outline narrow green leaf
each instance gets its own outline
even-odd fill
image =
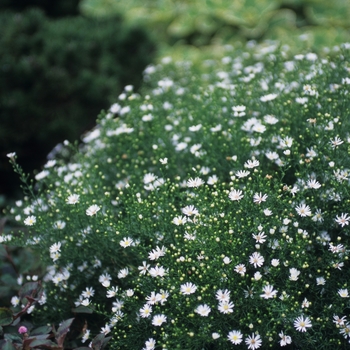
[[[82,305],[78,306],[80,307],[74,308],[73,307],[72,312],[77,313],[83,313],[92,314],[93,312],[93,310],[92,309]]]
[[[38,328],[37,328],[33,330],[30,332],[30,336],[38,335],[42,335],[50,333],[52,331],[52,327],[50,326],[43,326]]]

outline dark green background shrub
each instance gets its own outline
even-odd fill
[[[75,141],[85,131],[94,126],[96,117],[103,108],[107,108],[115,101],[125,85],[132,84],[137,88],[141,80],[143,68],[152,61],[155,46],[152,40],[144,30],[138,27],[128,27],[118,15],[107,19],[95,19],[80,17],[69,17],[57,20],[49,20],[39,9],[32,9],[26,12],[16,14],[8,12],[0,14],[0,117],[1,123],[0,134],[1,144],[0,148],[2,180],[0,186],[0,193],[8,193],[11,188],[10,180],[15,177],[6,157],[7,152],[17,152],[21,163],[27,171],[39,168],[45,161],[45,157],[55,145],[66,139]]]
[[[70,15],[79,15],[79,6],[80,0],[0,0],[0,10],[9,9],[15,11],[22,11],[30,8],[35,7],[42,9],[45,13],[47,15],[51,17],[60,17]]]

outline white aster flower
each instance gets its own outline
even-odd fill
[[[197,177],[194,179],[190,178],[187,182],[187,187],[194,188],[198,187],[204,184],[205,182],[201,179]]]
[[[245,340],[245,342],[248,346],[248,349],[254,350],[259,348],[261,347],[262,341],[259,334],[257,334],[257,335],[253,333],[250,337],[249,335]]]
[[[219,311],[224,314],[229,314],[233,312],[234,303],[227,301],[223,301],[219,303],[218,308]]]
[[[231,343],[235,345],[239,345],[242,341],[243,340],[242,337],[243,337],[242,333],[238,330],[234,330],[230,331],[227,337]]]
[[[133,239],[129,237],[125,237],[121,242],[120,240],[120,245],[124,248],[128,247],[133,245],[134,243]]]
[[[199,315],[204,317],[208,316],[211,311],[211,309],[208,305],[204,304],[200,305],[194,310],[194,311],[199,314]]]
[[[294,320],[294,326],[296,329],[297,330],[301,332],[306,332],[307,330],[307,328],[312,327],[312,324],[309,318],[308,317],[304,318],[304,316],[301,316]]]
[[[291,281],[295,281],[298,280],[300,273],[300,271],[295,268],[290,268],[289,270],[290,274],[289,278]]]
[[[311,210],[309,206],[302,203],[303,204],[301,204],[295,208],[295,209],[300,216],[303,217],[310,216],[312,215]]]
[[[345,225],[349,225],[350,215],[349,217],[347,213],[343,213],[339,216],[336,216],[336,217],[335,221],[340,225],[342,226],[340,227],[344,227]]]
[[[163,314],[157,314],[159,315],[155,315],[152,320],[152,324],[155,326],[160,326],[165,322],[167,321],[167,317]]]
[[[290,336],[284,334],[282,330],[279,334],[280,339],[281,338],[280,342],[280,346],[284,346],[292,343],[292,340]]]
[[[267,299],[274,298],[276,296],[277,292],[277,290],[274,290],[272,285],[267,285],[263,287],[263,291],[264,293],[259,296],[265,299]]]
[[[197,286],[194,284],[190,282],[188,282],[180,286],[180,292],[184,295],[189,295],[195,293],[196,289],[197,291]]]
[[[255,269],[257,267],[261,267],[263,265],[264,261],[264,257],[258,252],[254,252],[249,258],[249,260],[250,264],[254,265]]]
[[[241,200],[244,196],[242,191],[240,190],[232,190],[231,192],[230,190],[228,197],[229,195],[229,199],[233,201],[237,201]]]
[[[24,224],[27,226],[33,226],[36,222],[36,217],[32,215],[30,216],[29,216],[24,220]]]
[[[66,200],[67,204],[75,204],[79,203],[80,196],[77,194],[71,194]]]
[[[91,205],[86,211],[86,215],[91,216],[96,215],[96,214],[100,209],[100,207],[98,205],[94,204],[95,205]]]
[[[239,264],[235,266],[234,271],[238,273],[242,276],[244,276],[246,272],[246,268],[245,265],[241,264]]]

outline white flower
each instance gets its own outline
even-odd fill
[[[104,333],[106,335],[111,332],[111,329],[109,325],[107,324],[105,324],[105,327],[101,327],[101,333]]]
[[[18,296],[13,296],[11,299],[11,303],[13,307],[16,307],[18,304],[19,306],[20,300]]]
[[[271,216],[273,213],[270,209],[266,208],[268,209],[264,209],[263,212],[266,216]]]
[[[95,293],[95,291],[92,287],[88,288],[90,287],[86,287],[86,290],[81,293],[82,297],[87,298],[93,297]]]
[[[289,278],[291,281],[295,281],[298,280],[299,277],[298,276],[300,275],[300,271],[295,268],[290,268],[289,270],[290,274]]]
[[[230,291],[226,289],[224,290],[219,289],[216,293],[216,299],[220,302],[229,302],[230,298]]]
[[[223,259],[223,262],[226,264],[228,264],[232,261],[229,257],[225,256]]]
[[[100,207],[98,205],[94,204],[95,205],[91,205],[86,211],[86,215],[91,216],[95,215],[100,209]]]
[[[325,285],[326,281],[324,277],[317,277],[316,280],[317,285]]]
[[[152,320],[152,324],[155,326],[160,326],[165,322],[167,321],[167,317],[163,314],[157,314],[159,315],[155,315]]]
[[[252,234],[253,238],[255,239],[257,243],[261,243],[261,244],[265,242],[267,237],[264,232],[260,232],[257,234]]]
[[[272,285],[267,285],[263,287],[263,291],[264,293],[260,295],[262,298],[267,299],[274,298],[276,296],[277,292],[277,290],[274,290]]]
[[[70,194],[66,200],[67,204],[73,205],[79,202],[80,196],[81,195],[73,194],[71,196]]]
[[[224,301],[219,303],[218,308],[219,311],[224,314],[229,314],[233,312],[234,303],[228,301]]]
[[[234,174],[239,178],[243,178],[249,175],[251,173],[247,170],[241,170],[239,171],[238,171]]]
[[[159,266],[161,267],[157,266],[156,267],[149,269],[149,274],[153,277],[163,277],[166,273],[165,269],[163,268],[165,267]]]
[[[49,249],[50,253],[53,253],[60,252],[61,244],[60,242],[56,243],[53,243],[55,244],[51,245]]]
[[[134,242],[132,238],[128,237],[124,237],[122,241],[120,241],[120,245],[124,248],[128,247],[133,245]]]
[[[262,339],[261,341],[260,335],[257,335],[253,333],[252,336],[248,336],[245,340],[245,342],[248,346],[248,349],[254,350],[260,348],[260,347],[262,343]]]
[[[290,336],[284,334],[282,330],[279,334],[280,339],[281,338],[280,342],[280,346],[284,346],[288,344],[291,344],[292,341]]]
[[[269,94],[267,95],[259,97],[261,98],[259,99],[263,102],[267,102],[275,99],[278,95],[276,94]]]
[[[279,263],[279,259],[272,259],[271,262],[272,266],[277,267],[278,266],[280,262]]]
[[[257,160],[247,160],[244,165],[244,167],[249,168],[253,168],[259,166],[260,162]]]
[[[121,279],[126,277],[129,273],[129,271],[127,267],[125,268],[120,270],[118,274],[118,278]]]
[[[194,311],[199,314],[199,315],[204,317],[208,316],[211,311],[211,309],[208,305],[204,304],[200,305],[194,310]]]
[[[141,272],[139,272],[141,275],[145,275],[148,270],[150,266],[151,265],[148,265],[146,261],[143,261],[143,265],[138,267],[138,270]]]
[[[339,216],[336,216],[336,217],[335,221],[340,225],[343,227],[346,225],[349,225],[349,222],[350,218],[347,213],[343,213]]]
[[[183,216],[178,216],[174,218],[172,222],[176,225],[178,226],[180,225],[184,225],[187,221],[187,217]]]
[[[321,187],[321,184],[317,181],[315,180],[317,179],[311,179],[307,181],[307,185],[308,187],[313,189],[317,189]]]
[[[146,318],[150,317],[150,316],[152,312],[152,306],[148,304],[146,304],[139,310],[141,318]]]
[[[12,153],[8,153],[6,156],[12,160],[14,160],[16,156],[16,152],[10,152]]]
[[[51,173],[47,170],[44,170],[40,172],[35,176],[35,178],[38,182],[39,181],[48,176]]]
[[[36,217],[32,215],[30,216],[29,216],[24,220],[24,224],[28,226],[33,226],[36,222]]]
[[[187,182],[187,187],[191,187],[190,188],[194,187],[198,187],[204,184],[205,182],[201,179],[197,177],[194,179],[190,178]]]
[[[228,336],[227,336],[230,342],[235,345],[239,345],[242,341],[242,338],[243,336],[241,332],[236,330],[233,330],[229,332]]]
[[[305,317],[301,316],[294,320],[294,326],[298,331],[302,332],[306,332],[307,330],[307,328],[312,327],[312,325],[310,320],[307,316],[304,320],[304,318]]]
[[[180,292],[184,295],[189,295],[195,293],[196,289],[197,291],[197,286],[190,282],[187,282],[187,283],[180,286]]]
[[[149,338],[145,343],[146,347],[145,350],[153,350],[155,349],[156,341],[155,339],[151,338]]]
[[[230,190],[228,197],[229,195],[229,199],[233,201],[237,201],[241,200],[244,196],[242,191],[240,190],[232,190],[231,192]]]
[[[215,340],[219,338],[220,336],[220,334],[215,332],[212,333],[212,338]]]
[[[236,264],[234,271],[238,273],[242,276],[244,276],[246,271],[246,267],[242,264],[238,264],[237,266]]]
[[[262,278],[262,274],[258,271],[254,273],[254,279],[257,281],[261,279]]]
[[[312,215],[311,210],[309,206],[304,204],[300,204],[300,205],[295,208],[295,209],[300,216],[303,217],[310,216]]]
[[[340,289],[339,288],[338,293],[342,298],[347,298],[349,297],[349,293],[347,289]]]
[[[249,258],[249,260],[250,264],[254,265],[255,269],[256,267],[260,267],[262,266],[264,262],[264,258],[260,253],[256,252],[254,252]]]
[[[338,146],[342,144],[345,141],[342,141],[337,135],[333,141],[331,138],[330,142],[332,146],[333,150],[334,149]]]
[[[188,205],[190,206],[187,206],[181,209],[182,212],[187,216],[198,215],[199,213],[197,209],[192,205]]]
[[[106,297],[108,298],[112,298],[116,296],[116,294],[119,288],[116,286],[114,287],[113,287],[107,291]]]
[[[162,159],[163,158],[159,159],[160,163],[164,165],[168,163],[168,158],[164,158]]]
[[[107,273],[105,274],[103,274],[99,276],[99,282],[106,288],[108,288],[110,285],[111,276]]]

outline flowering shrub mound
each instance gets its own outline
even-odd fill
[[[204,61],[202,66],[163,59],[160,64],[146,68],[144,92],[135,94],[129,85],[108,112],[99,118],[96,128],[83,137],[84,144],[67,165],[52,159],[36,177],[36,188],[27,187],[32,194],[11,209],[14,220],[27,226],[20,237],[3,236],[2,240],[38,249],[48,268],[42,279],[45,291],[40,304],[32,312],[34,319],[47,321],[67,318],[71,312],[93,312],[94,319],[89,320],[83,334],[84,343],[100,332],[113,336],[108,345],[110,349],[276,349],[282,347],[293,349],[345,349],[349,346],[350,326],[347,316],[349,305],[349,174],[350,44],[331,49],[327,58],[311,53],[290,56],[287,48],[270,43],[257,46],[250,43],[243,53],[228,49],[221,61]],[[15,154],[8,154],[15,168],[24,177],[17,163]]]

